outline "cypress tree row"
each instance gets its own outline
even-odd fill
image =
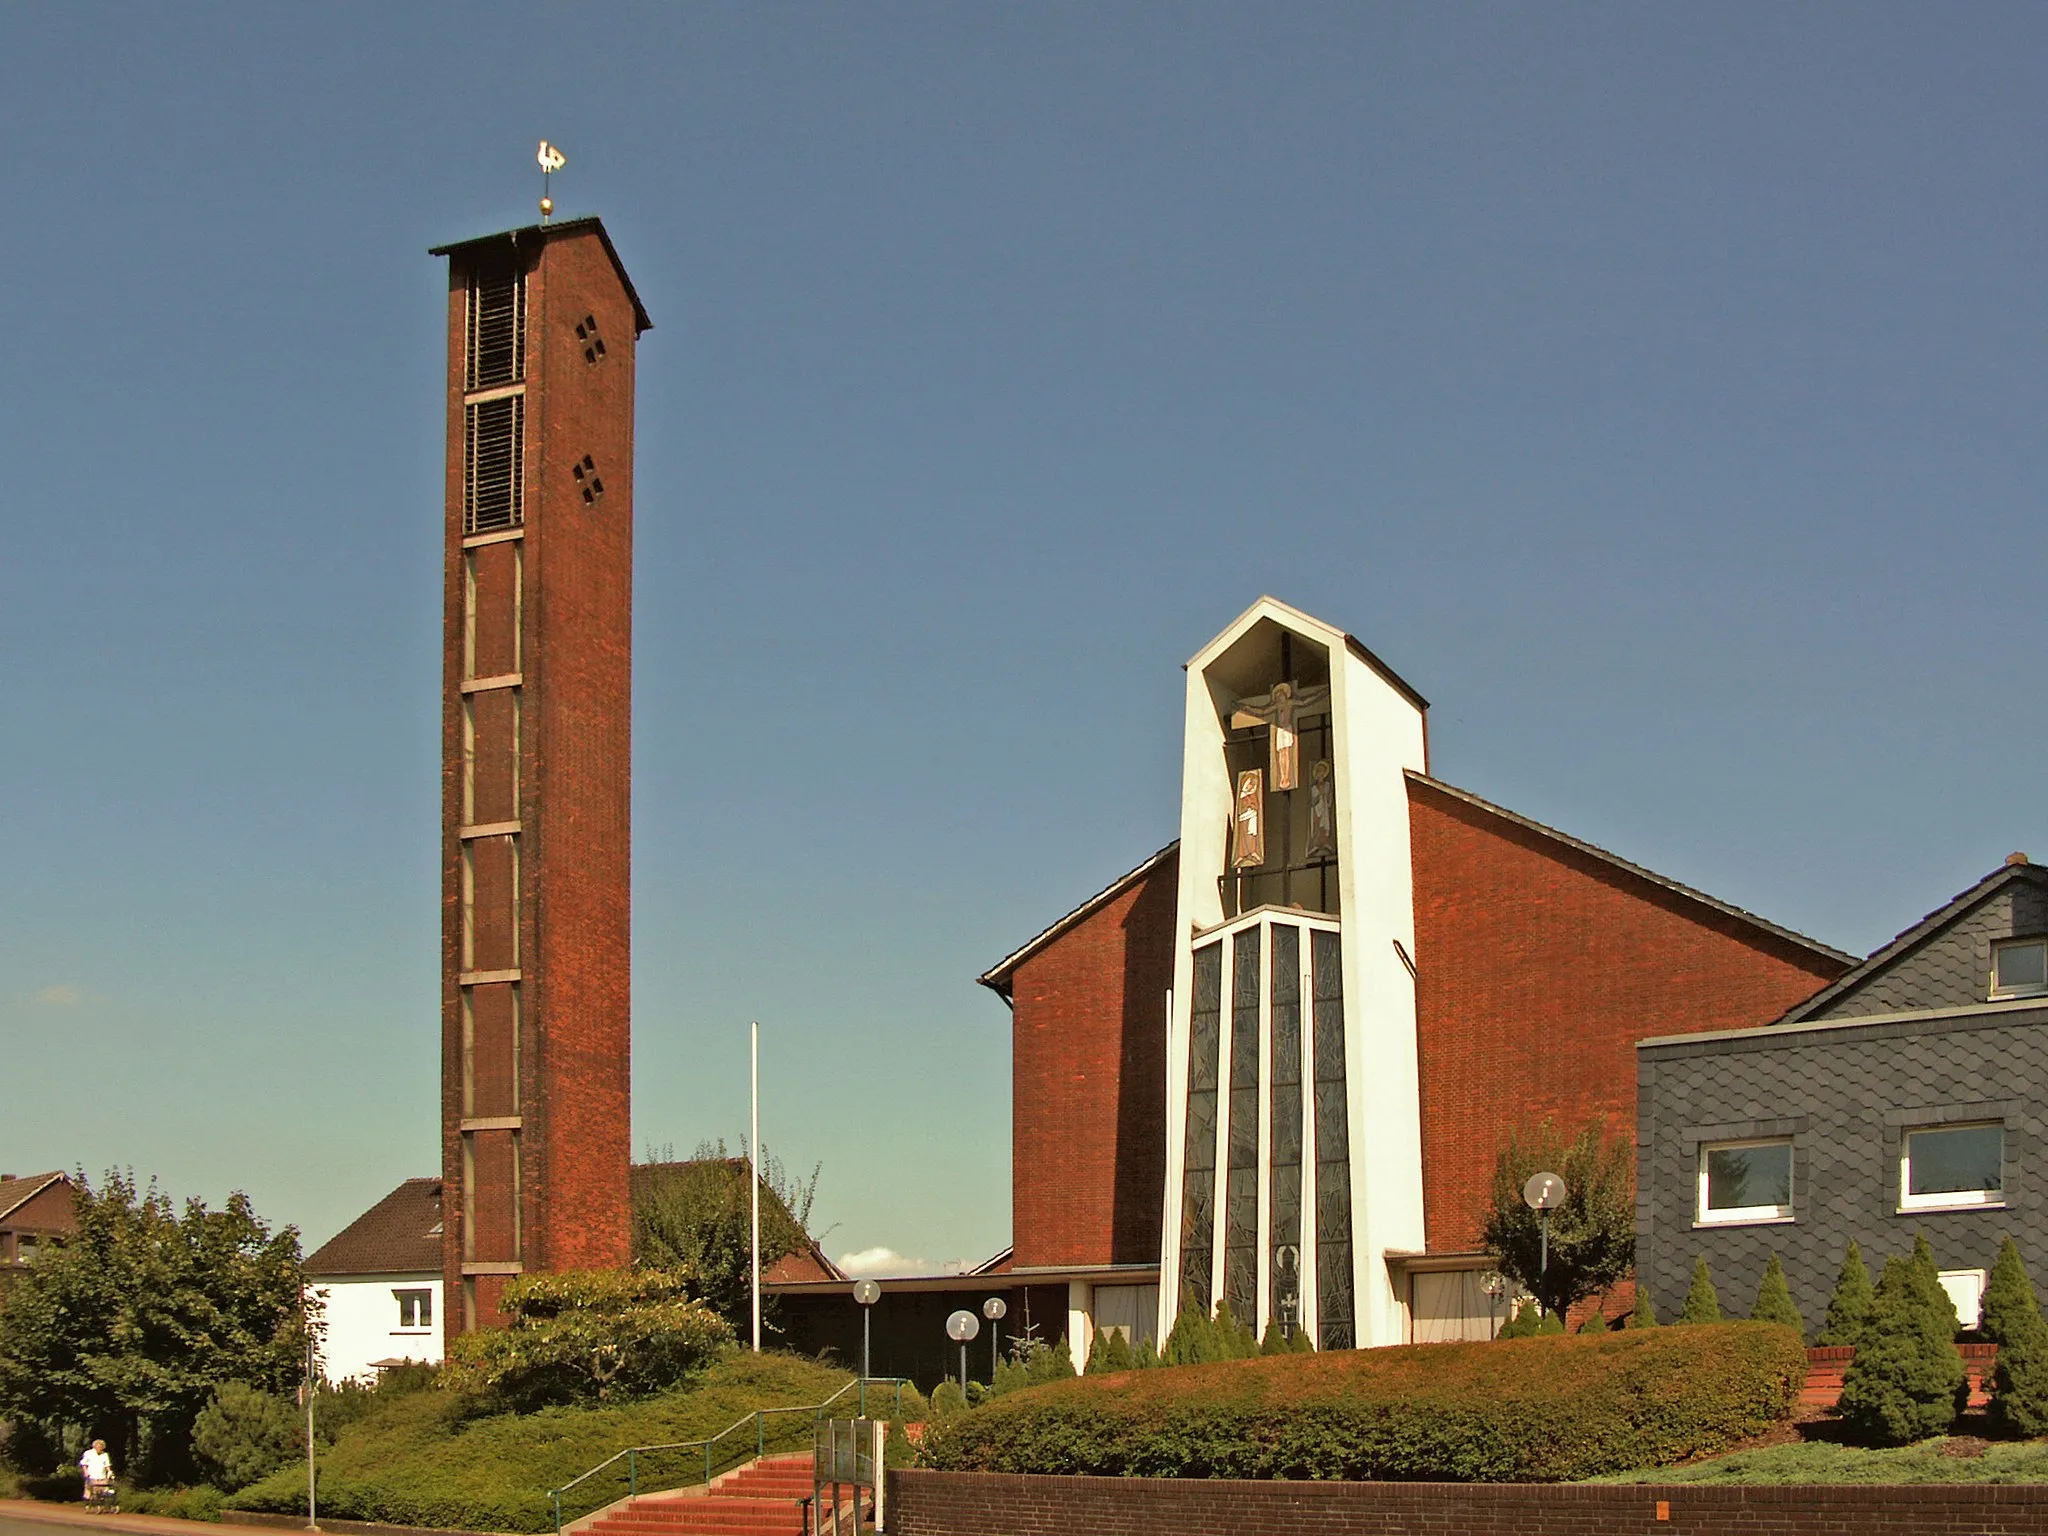
[[[1857,1243],[1852,1239],[1849,1243],[1823,1327],[1816,1340],[1817,1344],[1829,1346],[1853,1346],[1859,1342],[1872,1305],[1873,1293],[1870,1277]]]
[[[1900,1445],[1945,1431],[1952,1423],[1968,1390],[1965,1367],[1954,1345],[1953,1306],[1916,1259],[1888,1258],[1857,1344],[1857,1354],[1848,1371],[1838,1406],[1842,1421],[1855,1438],[1872,1445]]]
[[[1721,1318],[1717,1295],[1706,1259],[1697,1257],[1689,1289],[1678,1321],[1682,1324],[1694,1324],[1720,1322]]]
[[[1804,1334],[1803,1320],[1792,1300],[1779,1257],[1773,1252],[1763,1276],[1755,1303],[1750,1314],[1752,1320],[1775,1323],[1791,1327]]]

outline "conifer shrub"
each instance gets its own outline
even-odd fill
[[[1779,1257],[1773,1251],[1762,1278],[1757,1297],[1750,1314],[1751,1320],[1780,1324],[1804,1333],[1804,1323],[1792,1299]]]
[[[1628,1324],[1629,1329],[1639,1329],[1659,1326],[1649,1288],[1640,1277],[1636,1280],[1635,1303]]]
[[[1901,1445],[1945,1431],[1953,1422],[1967,1392],[1966,1370],[1954,1344],[1953,1307],[1915,1261],[1894,1256],[1886,1262],[1842,1389],[1837,1411],[1850,1434],[1863,1443],[1880,1446]]]
[[[1160,1364],[1170,1366],[1207,1363],[1223,1358],[1214,1324],[1202,1302],[1191,1288],[1183,1291],[1177,1316],[1160,1351]]]
[[[1098,1328],[1086,1362],[1086,1373],[1092,1375],[1135,1368],[1135,1358],[1121,1328]]]
[[[1962,1326],[1952,1298],[1940,1283],[1938,1266],[1924,1233],[1917,1233],[1910,1261],[1916,1274],[1914,1293],[1929,1311],[1936,1324],[1944,1328],[1953,1343]]]
[[[1987,1338],[1999,1347],[1993,1379],[1990,1416],[1994,1426],[2003,1433],[2030,1438],[2048,1434],[2048,1322],[2044,1320],[2023,1261],[2010,1235],[2003,1241],[1984,1295],[1982,1328]]]
[[[1258,1339],[1250,1324],[1237,1319],[1227,1300],[1220,1300],[1217,1305],[1213,1325],[1218,1352],[1216,1358],[1225,1359],[1249,1358],[1259,1353]]]
[[[1703,1256],[1697,1258],[1686,1298],[1678,1320],[1682,1324],[1714,1323],[1722,1320],[1718,1299],[1707,1262]]]
[[[1516,1304],[1513,1315],[1504,1323],[1495,1336],[1496,1341],[1521,1339],[1532,1337],[1539,1331],[1539,1309],[1533,1298],[1525,1298]]]
[[[1579,1334],[1597,1334],[1609,1331],[1609,1325],[1603,1313],[1596,1309],[1583,1320],[1578,1330]]]
[[[1561,1335],[1566,1331],[1562,1318],[1557,1312],[1539,1312],[1534,1330],[1534,1335]]]
[[[1316,1352],[1315,1343],[1305,1328],[1296,1327],[1289,1341],[1289,1352],[1296,1354],[1311,1354]]]
[[[1872,1306],[1873,1292],[1871,1280],[1857,1243],[1851,1238],[1829,1303],[1826,1320],[1815,1343],[1826,1346],[1853,1346],[1859,1343]]]
[[[1718,1452],[1789,1417],[1805,1372],[1804,1345],[1790,1329],[1746,1322],[1680,1330],[1641,1330],[1509,1342],[1440,1344],[1235,1360],[1160,1372],[1094,1377],[1012,1394],[931,1427],[923,1446],[924,1464],[946,1470],[1123,1476],[1520,1481],[1576,1479]]]
[[[1269,1322],[1266,1332],[1260,1343],[1259,1354],[1263,1356],[1291,1353],[1291,1342],[1276,1319]]]

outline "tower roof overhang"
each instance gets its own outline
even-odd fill
[[[1419,711],[1427,712],[1430,703],[1424,696],[1354,636],[1268,595],[1261,596],[1184,664],[1188,670],[1199,671],[1210,665],[1262,620],[1268,620],[1313,639],[1334,651],[1343,649],[1361,661]]]
[[[502,231],[430,248],[428,254],[435,256],[467,256],[492,248],[517,251],[524,247],[536,247],[552,239],[589,232],[595,233],[614,268],[621,284],[634,309],[636,334],[654,327],[600,218],[594,214]]]

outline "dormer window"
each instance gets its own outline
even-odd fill
[[[2048,994],[2048,938],[2035,937],[1999,942],[1993,947],[1990,997],[1994,999]]]

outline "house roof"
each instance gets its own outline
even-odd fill
[[[61,1170],[21,1177],[0,1177],[0,1223],[4,1221],[29,1201],[56,1182],[69,1182],[67,1177]]]
[[[636,331],[643,333],[653,325],[600,219],[593,214],[497,232],[430,248],[429,255],[450,256],[487,246],[504,245],[516,249],[523,244],[537,245],[556,238],[588,230],[596,234],[612,264],[635,313]]]
[[[1974,908],[2016,882],[2048,886],[2048,871],[2015,855],[2012,860],[1998,868],[1910,926],[1829,985],[1795,1006],[1774,1023],[1781,1025],[1808,1020]]]
[[[1680,897],[1815,954],[1846,965],[1855,965],[1857,957],[1627,860],[1596,845],[1499,806],[1476,795],[1410,769],[1406,777],[1412,783],[1479,810]]]
[[[1015,971],[1027,960],[1067,931],[1083,921],[1178,854],[1177,838],[1050,925],[979,976],[976,981],[1008,999]]]
[[[364,1274],[435,1272],[443,1268],[441,1178],[409,1178],[306,1259],[304,1267],[309,1276],[318,1277]]]

